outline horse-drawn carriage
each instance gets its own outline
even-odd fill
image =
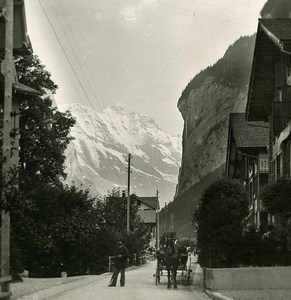
[[[190,283],[190,277],[191,279],[190,273],[192,272],[191,267],[191,256],[190,252],[188,252],[186,248],[181,248],[177,243],[176,245],[173,239],[167,239],[165,246],[160,249],[156,254],[157,260],[156,273],[154,274],[155,280],[156,285],[160,284],[161,276],[166,275],[168,278],[168,288],[170,288],[173,281],[174,288],[177,288],[177,277],[178,273],[181,277],[183,283],[184,281],[188,286]]]

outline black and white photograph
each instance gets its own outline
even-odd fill
[[[208,300],[291,300],[291,0],[0,0],[0,211],[0,299],[8,300]]]

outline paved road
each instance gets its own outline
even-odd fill
[[[126,283],[125,287],[121,287],[118,285],[115,287],[107,287],[111,276],[108,274],[99,276],[95,279],[85,285],[57,295],[49,299],[60,300],[93,300],[97,299],[112,300],[171,300],[205,300],[209,299],[202,290],[201,283],[201,268],[196,268],[196,264],[193,265],[193,275],[194,281],[190,286],[186,286],[183,284],[181,274],[177,277],[179,280],[177,289],[167,289],[167,277],[162,275],[160,285],[155,285],[155,279],[152,275],[155,273],[156,261],[152,261],[139,267],[126,271]]]

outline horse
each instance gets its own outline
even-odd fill
[[[176,280],[178,265],[179,267],[180,254],[180,250],[179,246],[175,245],[173,239],[167,239],[164,249],[164,263],[166,267],[167,271],[168,283],[167,287],[170,288],[171,286],[171,274],[172,276],[174,287],[176,290],[177,286],[177,280]]]

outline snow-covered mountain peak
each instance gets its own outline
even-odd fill
[[[177,137],[171,136],[163,132],[158,126],[153,119],[132,111],[128,111],[120,106],[107,107],[103,112],[97,112],[87,106],[76,104],[59,106],[60,111],[70,110],[76,120],[76,124],[72,131],[72,136],[76,138],[71,142],[68,149],[66,163],[68,175],[67,182],[73,181],[82,184],[90,189],[93,194],[100,194],[104,195],[108,189],[111,190],[113,186],[126,186],[127,178],[126,170],[128,153],[133,154],[133,191],[141,195],[155,195],[155,191],[159,188],[162,199],[163,197],[168,202],[173,198],[179,170],[182,151],[181,137]]]

